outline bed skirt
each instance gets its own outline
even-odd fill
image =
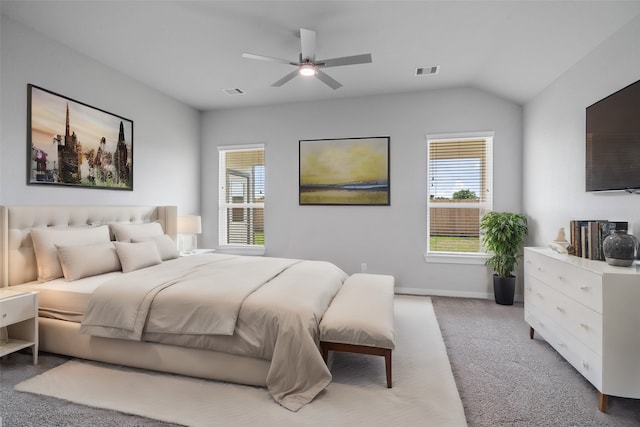
[[[183,375],[255,386],[266,387],[266,379],[271,361],[219,352],[155,343],[97,337],[79,334],[80,323],[39,317],[39,346],[42,351],[108,363]]]

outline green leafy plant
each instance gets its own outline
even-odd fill
[[[500,277],[509,277],[514,270],[517,263],[517,258],[524,242],[525,237],[528,233],[527,218],[523,215],[514,213],[502,212],[489,212],[482,217],[480,223],[480,229],[482,233],[482,243],[485,250],[491,254],[491,258],[487,259],[486,264],[492,266],[496,275]]]
[[[453,192],[452,198],[456,200],[467,199],[472,200],[476,200],[477,198],[476,193],[468,189],[462,189],[458,191],[454,193]]]

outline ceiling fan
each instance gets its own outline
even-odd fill
[[[320,60],[315,60],[316,36],[316,31],[300,28],[301,50],[298,62],[282,59],[247,53],[241,55],[245,58],[271,62],[282,63],[294,66],[298,68],[272,84],[271,86],[280,87],[294,78],[299,74],[305,76],[315,76],[334,90],[339,88],[343,85],[322,71],[321,68],[361,64],[373,62],[371,54],[365,54]]]

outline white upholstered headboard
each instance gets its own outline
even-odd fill
[[[125,206],[99,205],[73,206],[25,205],[23,206],[0,206],[0,287],[9,286],[36,280],[37,276],[37,266],[30,233],[30,228],[43,227],[57,227],[62,228],[95,226],[112,223],[136,223],[159,222],[165,232],[176,241],[177,235],[177,206]]]

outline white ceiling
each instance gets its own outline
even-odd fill
[[[202,110],[402,92],[466,86],[487,90],[519,103],[527,102],[598,45],[640,13],[640,1],[297,1],[19,1],[1,0],[2,14],[187,104]],[[299,77],[277,89],[269,85],[294,69],[291,65],[250,60],[240,57],[243,52],[296,60],[300,51],[299,32],[300,27],[317,31],[317,58],[322,59],[366,53],[372,53],[374,63],[326,69],[327,73],[345,86],[335,91],[316,79]],[[415,76],[415,67],[440,65],[437,75]],[[247,94],[229,97],[222,89],[240,88]]]

